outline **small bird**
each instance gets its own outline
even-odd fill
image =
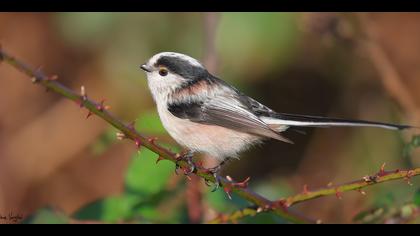
[[[231,85],[209,73],[202,63],[191,57],[180,53],[168,52],[162,52],[153,56],[144,64],[139,67],[146,72],[148,85],[157,107],[161,122],[172,138],[188,150],[184,160],[192,164],[191,158],[195,152],[205,153],[219,160],[220,164],[210,170],[215,176],[227,159],[236,158],[240,152],[267,139],[274,139],[289,143],[294,143],[280,133],[296,127],[315,127],[352,126],[375,127],[396,130],[403,130],[412,126],[359,120],[352,120],[315,116],[291,114],[276,112],[239,91]]]

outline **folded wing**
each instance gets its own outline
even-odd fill
[[[186,119],[194,122],[211,125],[215,125],[241,132],[257,135],[263,137],[272,138],[286,142],[293,143],[293,142],[279,134],[279,133],[272,129],[257,116],[250,111],[237,99],[231,96],[216,96],[207,98],[203,101],[195,102],[172,104],[168,105],[168,109],[171,113],[179,118]]]

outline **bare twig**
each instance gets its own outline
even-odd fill
[[[204,16],[204,32],[205,36],[204,37],[205,55],[204,62],[208,70],[211,71],[215,72],[217,69],[217,58],[215,44],[215,37],[218,23],[219,19],[219,13],[211,12],[213,13],[205,13]]]
[[[107,107],[102,102],[98,103],[88,98],[85,88],[82,85],[81,94],[76,93],[58,82],[56,76],[49,77],[43,74],[41,70],[35,70],[8,54],[0,47],[0,59],[4,62],[9,64],[31,78],[32,82],[45,87],[49,90],[61,95],[75,102],[82,107],[84,107],[89,111],[88,116],[94,114],[101,118],[116,128],[120,131],[119,137],[133,140],[138,148],[145,147],[159,155],[159,160],[164,159],[176,163],[178,155],[166,149],[155,143],[155,139],[151,138],[146,138],[135,130],[133,124],[125,124],[116,118],[107,111]],[[291,222],[298,223],[313,223],[315,222],[289,209],[285,209],[277,205],[273,202],[243,186],[235,184],[225,178],[221,178],[221,183],[224,188],[235,193],[242,198],[258,206],[263,207],[271,206],[273,212],[283,218]],[[213,175],[203,168],[198,168],[195,174],[207,181],[214,183],[215,181]],[[191,167],[186,161],[179,161],[178,164],[183,169],[190,169]]]

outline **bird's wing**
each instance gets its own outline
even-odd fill
[[[204,100],[170,104],[168,105],[168,109],[174,116],[194,122],[211,125],[215,125],[241,132],[248,133],[264,137],[272,138],[286,142],[291,143],[293,142],[284,137],[274,130],[272,129],[248,109],[249,108],[238,99],[236,92],[235,94],[230,92],[223,95],[216,95],[208,97]]]

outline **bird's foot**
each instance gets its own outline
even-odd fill
[[[190,167],[191,168],[183,168],[183,171],[185,175],[188,175],[192,173],[195,173],[197,169],[197,167],[193,161],[193,157],[194,153],[195,152],[189,151],[183,154],[178,157],[175,163],[175,172],[178,176],[178,169],[180,169],[181,168],[179,164],[179,162],[184,161],[188,163]]]
[[[210,168],[209,167],[206,171],[210,174],[212,174],[215,180],[214,187],[212,191],[210,192],[215,192],[220,186],[221,188],[222,183],[221,182],[221,176],[219,174],[220,171],[222,166],[225,162],[223,161],[218,165],[214,167]],[[210,185],[207,179],[205,182],[207,186],[211,186]]]

